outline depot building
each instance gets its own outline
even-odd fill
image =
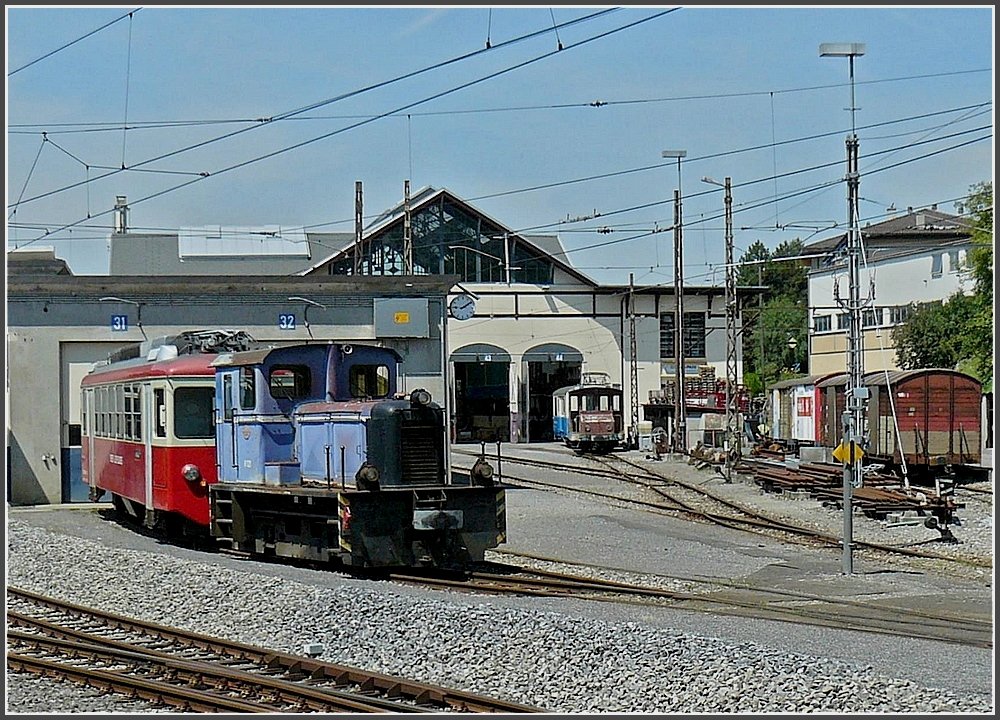
[[[260,343],[275,345],[306,342],[373,342],[394,348],[403,356],[401,389],[425,388],[450,411],[454,441],[531,443],[552,441],[552,391],[579,382],[584,373],[600,373],[623,388],[624,421],[633,436],[644,422],[643,404],[675,375],[675,298],[672,286],[600,285],[572,266],[557,235],[520,235],[445,189],[425,188],[352,233],[316,233],[282,226],[182,228],[172,233],[144,233],[131,230],[127,199],[119,196],[110,243],[110,275],[78,276],[49,249],[8,252],[8,371],[7,498],[12,505],[85,501],[86,489],[80,481],[80,379],[118,348],[198,328],[244,329]],[[723,286],[687,286],[684,290],[684,370],[687,377],[703,375],[707,367],[726,378],[726,342]],[[688,419],[688,446],[701,439],[701,425]]]

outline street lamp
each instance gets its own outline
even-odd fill
[[[735,401],[738,380],[736,316],[737,312],[736,285],[736,270],[733,259],[732,208],[731,178],[727,176],[723,184],[707,176],[703,176],[702,182],[725,188],[725,307],[726,329],[726,382],[725,393],[726,415],[725,454],[725,482],[731,483],[734,462],[741,456],[742,434],[739,419],[739,411]]]
[[[324,309],[328,308],[324,305],[308,298],[297,296],[291,296],[287,298],[290,301],[300,301],[305,304],[303,314],[303,321],[309,335],[310,339],[314,339],[308,319],[308,311],[311,306],[315,306]]]
[[[848,380],[846,388],[846,410],[842,417],[844,433],[841,448],[847,447],[843,478],[843,495],[844,529],[842,564],[844,574],[852,574],[852,488],[862,486],[862,470],[860,458],[855,458],[855,447],[861,446],[865,403],[869,390],[863,386],[863,347],[861,331],[861,302],[859,296],[859,279],[861,252],[857,224],[859,182],[858,159],[858,144],[855,121],[854,58],[865,54],[865,45],[861,43],[824,43],[819,46],[820,57],[845,57],[849,58],[851,98],[851,134],[846,140],[847,160],[848,211],[849,215],[847,249],[849,273],[849,299],[843,303],[837,293],[836,301],[849,313],[850,329],[847,352],[848,366]]]
[[[796,372],[798,369],[798,364],[796,363],[795,352],[798,342],[794,335],[790,335],[787,341],[787,345],[790,351],[790,357],[789,368],[792,372]]]
[[[683,297],[683,254],[681,185],[681,161],[687,154],[686,150],[663,150],[660,156],[664,158],[677,158],[678,189],[674,191],[674,278],[675,312],[674,334],[675,340],[675,378],[676,388],[674,404],[675,413],[674,426],[674,448],[679,441],[682,452],[687,451],[685,376],[684,372],[683,323],[684,308]]]
[[[144,339],[149,340],[142,325],[142,320],[141,315],[143,304],[139,302],[114,296],[107,296],[99,298],[99,302],[114,302],[133,305],[137,308],[137,312],[136,325],[139,329]]]

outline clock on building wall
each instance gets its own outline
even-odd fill
[[[451,300],[449,304],[449,312],[452,317],[458,320],[467,320],[474,316],[475,308],[475,302],[473,298],[466,294],[460,294]]]

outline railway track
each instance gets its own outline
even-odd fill
[[[504,471],[503,479],[530,485],[562,489],[629,504],[660,512],[677,513],[692,519],[808,545],[840,548],[842,541],[840,537],[777,519],[721,497],[697,485],[661,475],[624,458],[613,456],[583,456],[589,461],[601,464],[603,468],[569,465],[564,463],[506,456],[503,463],[545,468],[572,474],[614,479],[639,486],[659,496],[660,500],[651,502],[612,493],[605,493],[557,483],[515,476]],[[861,541],[853,539],[854,548],[891,555],[942,561],[975,567],[992,568],[992,562],[969,558],[959,558],[926,550]],[[457,450],[457,454],[478,455]],[[714,505],[716,509],[706,509],[706,505]]]
[[[643,583],[611,580],[579,574],[501,563],[486,563],[482,568],[463,577],[446,577],[393,573],[388,578],[403,583],[467,592],[573,598],[608,602],[669,607],[673,609],[767,619],[987,648],[992,648],[993,625],[991,617],[981,619],[918,610],[914,608],[849,600],[787,590],[767,589],[715,579],[698,579],[658,576],[654,579],[692,588],[688,590],[676,590],[651,585],[648,577]],[[555,559],[523,556],[537,561],[566,564]]]
[[[539,708],[279,652],[193,633],[65,602],[7,586],[7,659],[8,669],[61,678],[161,704],[183,712],[300,713],[308,712],[395,713],[515,713],[542,712]]]

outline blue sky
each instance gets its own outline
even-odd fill
[[[363,182],[365,215],[373,217],[402,199],[403,186],[447,188],[514,230],[559,233],[571,263],[602,283],[672,283],[672,232],[649,233],[672,225],[678,161],[661,158],[663,149],[686,149],[681,166],[686,282],[722,284],[724,251],[723,192],[700,179],[732,177],[736,253],[760,239],[769,248],[796,237],[813,241],[843,231],[847,221],[844,142],[850,128],[849,60],[818,56],[821,42],[864,42],[867,54],[855,60],[856,121],[860,143],[862,225],[884,219],[887,208],[938,206],[948,213],[973,184],[993,178],[993,7],[946,8],[629,6],[596,16],[604,7],[223,8],[167,7],[138,6],[73,8],[7,7],[7,246],[54,247],[78,275],[107,273],[106,242],[116,195],[128,196],[134,232],[206,225],[270,225],[353,232],[355,181]],[[279,121],[256,122],[346,95],[341,99]],[[470,54],[465,58],[393,83],[387,81]],[[565,222],[597,213],[592,221]]]

